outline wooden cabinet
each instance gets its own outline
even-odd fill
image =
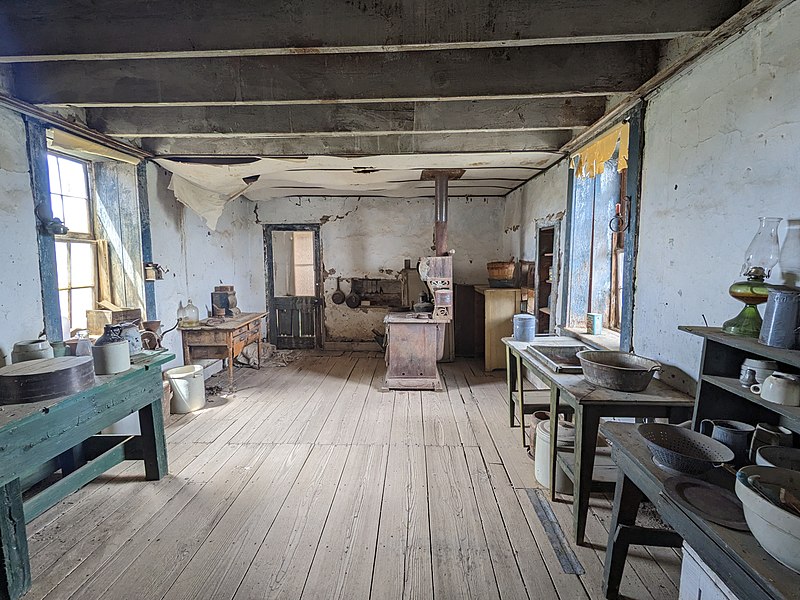
[[[746,358],[759,358],[777,361],[779,372],[797,373],[800,369],[800,351],[776,348],[760,344],[756,339],[727,334],[716,328],[683,326],[679,329],[705,338],[693,423],[696,430],[701,420],[722,418],[743,421],[754,425],[760,422],[783,426],[800,435],[800,408],[768,402],[739,383],[739,376],[742,363]]]
[[[486,286],[475,286],[475,291],[484,297],[484,370],[505,369],[506,364],[505,347],[502,342],[502,338],[513,336],[513,316],[520,312],[521,290],[517,288],[490,288]]]

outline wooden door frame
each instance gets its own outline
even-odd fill
[[[268,337],[271,344],[276,345],[277,339],[277,321],[274,306],[274,276],[272,238],[272,231],[301,231],[314,233],[314,258],[316,267],[315,274],[315,293],[318,301],[315,318],[315,346],[322,349],[324,343],[322,322],[323,310],[322,248],[319,224],[263,224],[265,277],[266,281],[266,298]]]
[[[560,294],[560,277],[561,273],[559,256],[562,252],[561,243],[561,232],[563,224],[563,217],[556,218],[545,218],[536,220],[534,224],[536,229],[534,244],[536,249],[537,275],[535,282],[534,295],[536,314],[538,320],[539,298],[539,279],[538,272],[539,268],[540,240],[542,230],[549,229],[553,229],[553,258],[552,263],[553,271],[550,298],[550,315],[548,332],[553,333],[558,324],[557,319],[556,306],[558,302]]]

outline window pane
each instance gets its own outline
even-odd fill
[[[51,194],[51,206],[54,217],[60,219],[63,223],[64,219],[64,212],[62,202],[62,197],[57,194]]]
[[[92,244],[88,243],[72,242],[71,245],[70,267],[71,271],[71,286],[75,287],[90,286],[94,286],[95,282],[95,267],[94,248]]]
[[[61,194],[61,187],[59,178],[58,161],[56,156],[49,154],[48,157],[48,168],[50,187],[51,194]]]
[[[72,232],[87,233],[91,233],[91,229],[89,219],[88,201],[83,198],[78,198],[70,196],[63,196],[64,214],[64,223]]]
[[[315,274],[313,265],[296,265],[294,269],[294,296],[310,296],[312,297],[316,295],[315,288]]]
[[[94,290],[91,288],[80,288],[71,290],[72,310],[71,329],[85,329],[87,325],[86,311],[94,308]]]
[[[64,290],[59,292],[60,313],[62,319],[70,320],[69,290]]]
[[[86,186],[86,167],[84,163],[64,158],[65,157],[58,157],[58,162],[62,189],[61,194],[84,198],[88,197],[88,192]]]
[[[58,285],[59,289],[65,289],[69,287],[68,247],[68,242],[56,242],[56,262]],[[65,311],[64,305],[62,303],[62,312]]]

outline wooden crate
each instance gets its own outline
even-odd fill
[[[96,309],[98,310],[87,310],[87,327],[89,335],[102,335],[105,324],[116,324],[133,321],[142,318],[142,313],[141,309],[123,308],[118,310]]]

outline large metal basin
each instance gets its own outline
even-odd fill
[[[640,392],[646,389],[656,371],[663,370],[659,362],[633,354],[614,351],[583,351],[576,354],[583,368],[584,378],[591,384],[617,391],[630,392]]]
[[[577,357],[578,352],[589,350],[588,346],[581,344],[568,345],[542,344],[538,344],[532,343],[527,347],[528,351],[544,365],[552,371],[556,373],[578,374],[582,373],[582,368],[579,360]]]

